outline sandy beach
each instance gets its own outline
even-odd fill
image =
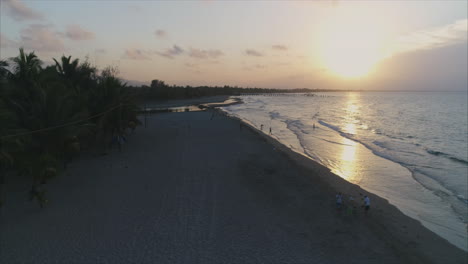
[[[329,170],[305,157],[290,150],[266,135],[233,118],[226,117],[219,112],[208,112],[167,113],[147,116],[147,128],[139,127],[130,137],[120,153],[116,148],[104,157],[93,153],[86,153],[69,165],[68,170],[48,184],[49,205],[43,209],[27,200],[28,184],[18,179],[7,178],[5,204],[0,213],[0,263],[381,263],[467,263],[467,254],[436,235],[414,220],[406,216],[385,200],[371,194],[333,174]],[[338,191],[356,198],[357,213],[349,214],[335,209],[335,195]],[[364,215],[360,193],[371,197],[371,209],[368,215]]]

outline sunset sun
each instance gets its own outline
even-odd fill
[[[319,55],[322,63],[325,68],[334,74],[344,78],[356,78],[364,76],[370,73],[377,62],[384,57],[383,48],[383,38],[384,34],[383,27],[377,23],[369,23],[368,14],[364,15],[362,10],[348,10],[341,9],[334,14],[331,18],[324,22],[324,30],[321,35]]]

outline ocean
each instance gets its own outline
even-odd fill
[[[468,92],[326,92],[309,96],[302,94],[240,96],[244,103],[222,108],[229,114],[240,118],[268,134],[275,138],[295,151],[303,154],[327,167],[336,174],[368,191],[387,199],[405,214],[420,221],[423,225],[460,248],[468,251],[467,233],[468,213]]]

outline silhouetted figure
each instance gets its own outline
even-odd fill
[[[343,198],[342,194],[341,193],[340,191],[336,196],[336,206],[338,210],[342,208]]]
[[[119,152],[121,152],[122,147],[123,143],[127,142],[126,141],[126,138],[122,135],[121,134],[117,134],[115,138],[115,142],[118,146]]]
[[[270,126],[269,131],[270,136],[272,133],[272,128]]]
[[[263,124],[261,124],[261,129],[263,132]]]
[[[365,195],[364,198],[364,211],[367,216],[367,214],[370,208],[370,199],[369,197]]]

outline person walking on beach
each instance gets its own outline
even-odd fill
[[[342,201],[343,203],[342,199],[343,199],[341,192],[339,192],[336,196],[336,206],[338,210],[341,209],[342,205]]]
[[[348,202],[346,207],[347,211],[347,214],[350,216],[354,214],[355,214],[356,210],[356,207],[354,202],[354,198],[353,196],[349,196]]]
[[[262,123],[260,127],[261,129],[263,132],[263,125]]]
[[[269,131],[270,136],[272,133],[272,128],[270,126]]]
[[[364,206],[365,214],[367,215],[368,212],[370,208],[370,199],[366,194],[364,197]]]
[[[118,145],[119,151],[120,153],[122,149],[122,145],[126,142],[126,139],[124,135],[119,133],[118,135],[117,133],[116,140]]]

